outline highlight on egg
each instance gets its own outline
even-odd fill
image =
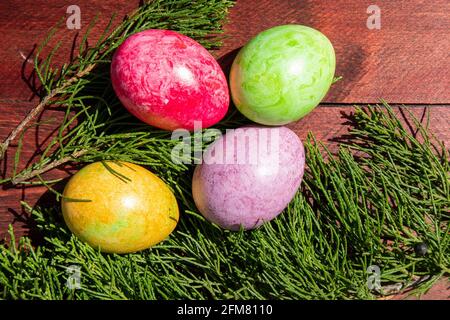
[[[192,185],[193,198],[198,209],[205,218],[225,229],[236,230],[243,229],[247,230],[256,228],[278,216],[285,209],[296,193],[301,183],[304,171],[305,159],[304,147],[301,141],[295,133],[286,127],[263,127],[249,126],[230,131],[210,145],[204,153],[202,163],[195,168]]]
[[[93,163],[84,167],[69,180],[64,189],[62,203],[62,211],[64,219],[69,229],[81,240],[95,248],[108,253],[129,253],[146,249],[166,239],[176,227],[179,217],[179,210],[175,196],[166,184],[158,177],[148,170],[138,165],[126,162],[106,161]]]

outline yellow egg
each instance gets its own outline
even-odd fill
[[[154,174],[142,167],[131,163],[107,161],[103,163],[98,162],[87,165],[71,178],[64,189],[62,204],[62,210],[65,222],[70,230],[78,237],[93,247],[109,253],[127,253],[134,252],[148,248],[164,240],[176,227],[179,217],[179,211],[175,196],[164,182]]]

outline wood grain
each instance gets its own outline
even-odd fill
[[[369,1],[285,0],[238,0],[236,5],[231,11],[226,30],[227,38],[222,49],[217,52],[217,57],[222,57],[245,44],[252,36],[265,29],[279,24],[298,23],[313,26],[329,37],[335,47],[337,58],[337,74],[345,77],[330,92],[323,102],[338,103],[375,103],[381,98],[394,103],[428,104],[445,104],[450,102],[450,56],[450,45],[448,12],[450,12],[450,2],[446,0],[425,1],[421,0],[381,0],[376,2],[381,10],[381,30],[370,30],[366,27],[367,7],[373,3]],[[48,1],[40,0],[34,1],[2,0],[0,4],[0,31],[3,39],[0,49],[0,59],[3,71],[0,75],[0,101],[21,101],[31,97],[30,90],[20,75],[25,57],[31,56],[34,45],[41,42],[50,28],[56,24],[61,17],[67,16],[66,9],[70,2],[61,0]],[[90,1],[76,1],[82,11],[82,31],[86,29],[89,21],[99,14],[99,23],[92,34],[94,39],[114,11],[120,18],[133,10],[139,1],[119,1],[107,2],[98,0]],[[74,37],[78,31],[62,28],[62,48],[70,49]]]
[[[319,0],[238,0],[236,6],[231,10],[223,48],[214,53],[226,71],[239,48],[260,31],[279,24],[296,23],[304,24],[317,28],[330,38],[336,50],[337,62],[337,74],[345,78],[332,87],[323,104],[303,119],[290,125],[303,140],[310,131],[320,140],[329,144],[333,150],[337,148],[336,138],[346,133],[349,127],[345,115],[353,111],[352,104],[377,103],[381,97],[394,104],[411,104],[407,107],[420,118],[424,110],[424,105],[432,104],[430,130],[449,147],[450,141],[450,58],[449,18],[450,2],[446,0],[427,1],[423,0],[380,0],[375,2],[381,9],[381,30],[369,30],[366,26],[367,8],[373,1]],[[54,0],[50,2],[42,0],[1,0],[0,5],[0,111],[0,139],[4,139],[13,128],[38,101],[33,91],[37,81],[30,77],[35,48],[60,18],[66,16],[66,9],[73,1]],[[43,188],[2,188],[0,190],[0,239],[5,237],[8,225],[13,224],[18,235],[29,235],[38,242],[40,236],[35,230],[33,222],[21,208],[20,201],[25,201],[32,205],[53,203],[52,195]],[[79,40],[79,36],[87,27],[89,21],[100,14],[97,26],[93,29],[90,41],[95,40],[113,12],[117,13],[117,21],[138,6],[139,1],[127,1],[79,0],[75,2],[82,10],[82,30],[69,30],[61,27],[55,39],[62,41],[62,53],[55,58],[58,63],[69,60],[71,47]],[[54,125],[48,124],[27,131],[22,160],[19,166],[23,167],[32,162],[35,153],[52,132]],[[450,294],[447,283],[443,280],[427,298],[447,298]],[[14,146],[0,167],[0,173],[11,174]],[[49,110],[44,112],[42,119],[54,118],[56,122],[61,116],[61,112]],[[53,177],[65,177],[70,173],[71,167],[49,173]]]
[[[384,97],[388,102],[415,104],[445,104],[450,102],[450,48],[449,23],[450,1],[446,0],[423,1],[399,0],[358,1],[338,0],[312,0],[308,1],[292,0],[244,0],[238,2],[231,12],[230,21],[226,27],[228,38],[220,53],[224,54],[242,46],[252,37],[265,29],[281,24],[295,23],[311,26],[323,32],[332,42],[336,52],[337,62],[336,74],[343,76],[343,80],[333,87],[324,101],[334,103],[373,103]],[[366,25],[368,16],[367,9],[370,4],[377,4],[381,11],[381,30],[369,30]]]

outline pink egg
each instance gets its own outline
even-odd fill
[[[193,196],[198,209],[206,219],[226,229],[239,230],[241,226],[245,229],[253,229],[268,221],[272,220],[283,211],[295,195],[301,183],[304,171],[305,157],[303,144],[295,133],[286,127],[244,127],[236,130],[229,132],[209,146],[203,157],[203,163],[197,166],[194,173],[192,186]]]
[[[147,30],[131,35],[118,48],[113,57],[111,67],[111,78],[113,87],[122,104],[135,116],[141,120],[153,126],[167,130],[174,130],[180,128],[194,130],[194,121],[199,121],[198,126],[204,128],[213,125],[222,119],[227,111],[229,103],[228,87],[226,78],[220,66],[211,54],[197,42],[188,37],[173,31],[165,30]]]

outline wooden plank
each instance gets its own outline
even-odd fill
[[[0,2],[0,32],[2,40],[0,47],[1,72],[0,77],[0,102],[28,101],[35,97],[27,82],[33,67],[32,65],[36,49],[45,38],[49,30],[61,22],[61,26],[52,43],[61,42],[61,49],[55,57],[55,65],[59,66],[70,59],[70,53],[75,41],[78,44],[90,22],[98,15],[98,22],[93,28],[89,38],[91,43],[98,39],[113,14],[116,13],[115,26],[119,23],[125,15],[130,13],[138,7],[139,0],[121,2],[117,1],[85,0],[76,2],[81,11],[81,30],[71,30],[66,27],[66,21],[61,19],[70,15],[66,13],[67,7],[72,3],[62,0],[47,1],[43,0],[27,0],[21,1],[7,0]],[[0,138],[4,137],[0,133]]]

